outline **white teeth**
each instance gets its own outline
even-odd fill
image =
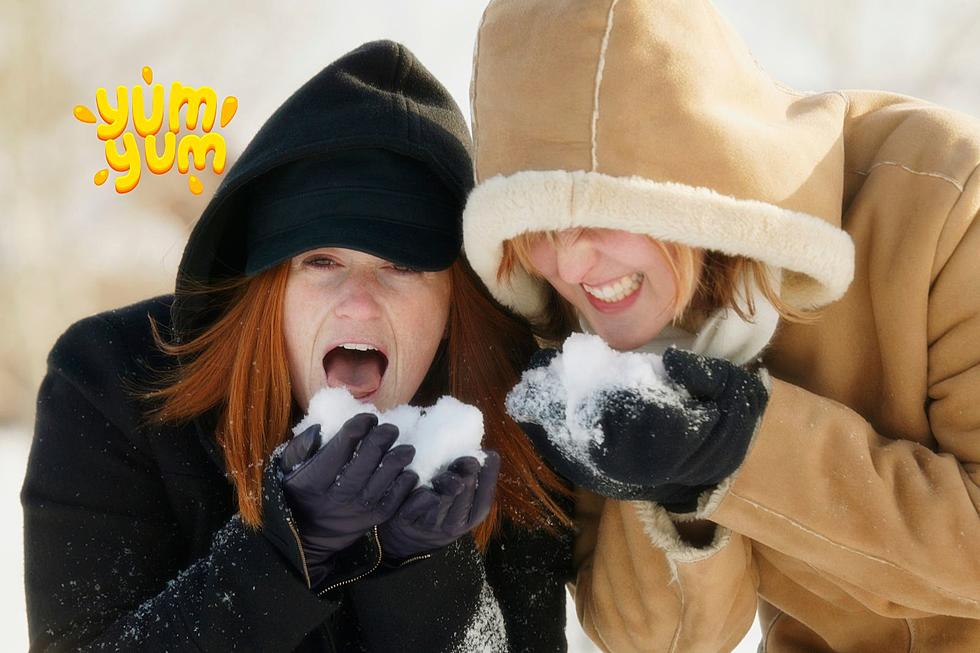
[[[637,272],[623,277],[617,280],[600,287],[595,287],[585,284],[581,284],[584,290],[591,295],[607,303],[612,303],[620,301],[632,294],[641,285],[643,277],[642,273]]]
[[[372,350],[376,351],[377,350],[374,346],[366,344],[356,343],[342,343],[337,347],[349,350],[366,351]]]

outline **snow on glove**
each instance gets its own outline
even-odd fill
[[[624,500],[642,498],[649,489],[644,486],[625,483],[608,476],[591,461],[591,451],[581,437],[576,437],[567,418],[566,403],[568,395],[564,377],[553,367],[553,361],[563,354],[554,348],[543,348],[534,353],[518,385],[509,393],[506,403],[507,412],[514,418],[542,457],[558,474],[572,483],[589,489],[600,495]]]
[[[408,497],[391,520],[380,525],[379,534],[385,556],[390,559],[399,560],[446,546],[473,529],[485,519],[489,513],[495,493],[496,481],[500,467],[500,456],[492,450],[484,450],[486,455],[483,467],[474,457],[462,457],[455,460],[448,469],[433,478],[432,488],[420,487]]]
[[[367,531],[390,518],[409,494],[417,481],[417,474],[403,469],[414,458],[414,448],[405,444],[391,448],[399,430],[391,424],[378,425],[376,415],[360,414],[348,420],[326,445],[319,449],[319,425],[312,426],[291,440],[280,457],[281,482],[284,495],[295,519],[313,586],[317,587],[331,570],[331,559],[334,554],[352,545]]]
[[[694,510],[698,494],[720,482],[740,465],[769,396],[759,376],[721,359],[711,359],[672,348],[663,356],[613,351],[597,337],[574,333],[565,343],[561,359],[552,354],[540,358],[543,364],[529,369],[507,397],[507,410],[520,424],[545,460],[562,476],[601,495],[622,500],[641,499],[656,501],[676,512]]]
[[[694,511],[700,493],[715,486],[740,466],[768,401],[768,393],[759,372],[750,372],[724,359],[712,358],[671,347],[663,354],[663,363],[670,380],[688,392],[677,401],[652,401],[633,391],[615,391],[606,396],[599,424],[604,436],[603,443],[591,446],[591,457],[597,468],[610,478],[623,483],[647,488],[639,497],[655,501],[676,512]]]

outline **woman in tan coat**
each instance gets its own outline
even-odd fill
[[[879,92],[798,93],[771,80],[708,2],[687,0],[642,1],[497,0],[487,8],[478,35],[472,91],[477,183],[464,215],[465,247],[472,264],[499,300],[538,323],[540,335],[557,342],[571,330],[593,330],[618,349],[662,352],[670,343],[702,353],[711,369],[745,380],[756,394],[740,428],[711,433],[733,466],[679,483],[685,501],[674,502],[663,479],[616,478],[616,468],[545,451],[551,463],[578,481],[575,597],[580,618],[594,642],[609,651],[728,651],[744,636],[758,607],[766,651],[980,651],[980,220],[980,126],[973,118],[911,98]],[[651,460],[680,446],[670,437],[645,441],[628,435],[617,439],[619,460]],[[715,402],[723,423],[732,403]],[[632,482],[644,491],[622,492]]]

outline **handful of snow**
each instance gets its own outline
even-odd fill
[[[371,413],[379,417],[379,423],[391,423],[399,428],[399,437],[392,446],[411,444],[416,451],[413,461],[405,468],[417,472],[419,479],[416,486],[431,486],[431,479],[460,456],[475,457],[482,465],[486,457],[480,446],[484,432],[483,415],[478,408],[461,402],[450,396],[443,396],[430,409],[403,405],[381,412],[373,404],[359,402],[344,388],[323,387],[311,398],[307,414],[292,430],[294,437],[313,424],[321,424],[321,447],[331,440],[348,419],[359,413]]]
[[[691,397],[685,389],[673,383],[667,374],[660,356],[652,353],[619,352],[610,348],[599,336],[574,332],[563,344],[562,352],[554,357],[547,366],[526,370],[517,386],[506,397],[506,410],[517,422],[530,422],[541,425],[547,433],[550,441],[576,458],[587,458],[590,446],[602,444],[604,436],[599,423],[605,406],[614,393],[626,390],[643,402],[682,407],[682,402]]]

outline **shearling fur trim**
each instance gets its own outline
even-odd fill
[[[668,511],[657,503],[644,501],[632,502],[646,534],[653,545],[662,550],[672,566],[677,563],[693,563],[710,557],[727,545],[731,537],[731,530],[716,524],[714,536],[710,544],[702,548],[695,547],[685,542],[680,536]],[[681,516],[675,517],[676,521],[691,521],[690,517]]]
[[[848,234],[819,218],[760,201],[736,199],[708,189],[671,182],[658,182],[640,177],[618,177],[596,172],[552,170],[519,172],[508,176],[498,175],[479,184],[470,195],[464,213],[464,239],[466,254],[475,270],[500,302],[528,317],[538,317],[543,309],[543,283],[516,269],[510,283],[498,283],[496,275],[502,255],[502,243],[522,233],[588,227],[619,229],[734,255],[747,256],[784,270],[782,298],[793,306],[808,308],[823,306],[841,298],[852,280],[854,268],[854,246]]]

